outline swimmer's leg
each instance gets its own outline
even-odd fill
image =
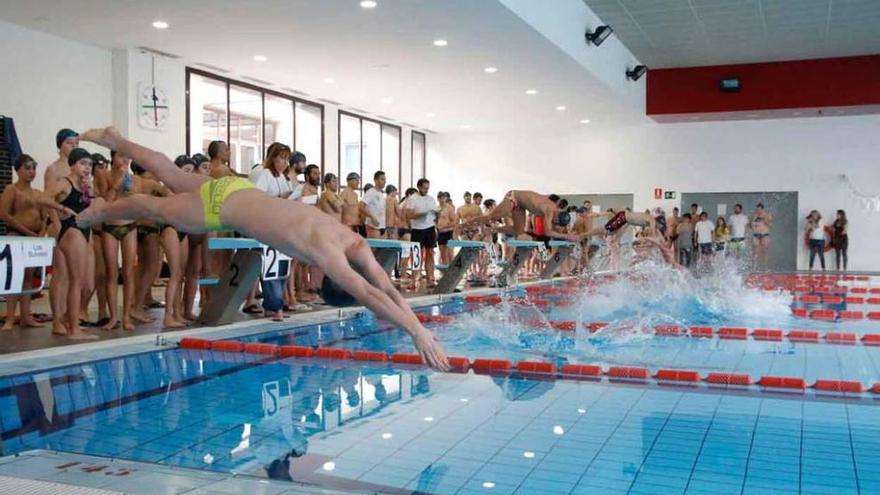
[[[145,219],[172,225],[177,229],[184,232],[200,233],[205,231],[204,216],[202,203],[198,193],[186,193],[163,198],[140,194],[134,194],[117,200],[111,203],[98,199],[87,209],[77,216],[77,223],[81,228],[114,220],[138,220]]]
[[[100,129],[92,129],[80,135],[80,140],[89,141],[108,148],[129,157],[148,171],[152,173],[162,182],[173,191],[177,193],[197,191],[203,182],[209,181],[210,177],[198,174],[186,173],[179,168],[167,157],[163,154],[132,142],[122,137],[116,129],[111,127]]]

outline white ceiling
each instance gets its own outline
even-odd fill
[[[369,11],[359,7],[359,0],[263,0],[246,2],[238,0],[65,0],[3,1],[0,18],[28,27],[106,48],[129,48],[144,46],[181,56],[188,65],[208,64],[229,70],[231,78],[250,77],[270,83],[261,85],[275,89],[288,88],[308,93],[307,99],[327,99],[344,103],[343,107],[437,132],[474,132],[512,129],[584,126],[579,120],[591,119],[591,126],[632,117],[579,65],[496,0],[378,0],[378,7]],[[171,28],[159,31],[150,26],[157,18],[168,22]],[[447,38],[449,45],[441,49],[432,45],[434,38]],[[253,55],[268,56],[268,62],[254,62]],[[485,74],[486,65],[499,68],[496,74]],[[540,91],[535,97],[524,94],[529,87]],[[462,131],[462,125],[470,125],[472,130]],[[555,109],[564,104],[566,111]]]
[[[653,68],[717,65],[872,54],[880,53],[880,0],[583,0],[605,22],[613,27],[615,34],[642,62]]]

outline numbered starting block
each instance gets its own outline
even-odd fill
[[[448,294],[454,292],[460,282],[470,268],[477,260],[482,251],[486,251],[492,256],[494,256],[494,244],[476,241],[464,240],[453,240],[448,243],[449,248],[459,248],[458,253],[449,265],[446,267],[445,272],[434,290],[434,294]]]
[[[368,246],[372,249],[377,260],[385,272],[390,272],[397,263],[399,259],[412,259],[411,266],[413,270],[419,270],[422,266],[422,256],[420,244],[414,242],[382,239],[374,239],[367,239]]]
[[[52,265],[55,240],[51,238],[16,236],[0,236],[0,295],[11,295],[30,294],[42,290],[46,279],[45,267]],[[33,278],[26,280],[26,270],[31,268],[37,269],[39,274],[39,286],[33,285]]]
[[[201,279],[198,284],[213,286],[211,298],[199,314],[198,323],[211,326],[232,323],[238,318],[240,308],[257,279],[268,280],[284,279],[290,274],[291,258],[276,250],[253,239],[241,238],[209,238],[208,243],[208,250],[220,250],[233,249],[237,250],[227,270],[218,278]]]
[[[506,286],[512,285],[516,283],[516,275],[522,267],[530,258],[533,252],[537,250],[543,250],[545,246],[543,242],[534,241],[512,240],[508,240],[507,247],[516,249],[515,250],[511,260],[504,268],[498,278],[499,284]]]
[[[541,279],[548,279],[552,277],[559,271],[560,267],[571,254],[575,252],[578,248],[578,244],[569,241],[551,240],[548,245],[552,250],[548,260],[546,260],[545,267],[541,274]]]

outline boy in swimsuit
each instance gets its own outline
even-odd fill
[[[479,224],[507,218],[512,220],[512,227],[500,227],[498,231],[515,238],[524,234],[526,227],[526,215],[527,211],[546,220],[550,219],[554,225],[567,225],[570,218],[568,213],[560,210],[557,204],[546,196],[533,191],[513,190],[507,193],[503,201],[499,204],[488,214],[479,216],[462,225],[468,227]],[[547,236],[554,238],[563,239],[575,242],[580,241],[580,236],[550,231]]]
[[[770,246],[770,231],[773,221],[772,214],[765,210],[763,203],[757,203],[751,222],[751,229],[753,237],[753,265],[755,270],[766,270],[768,267],[768,261]]]
[[[421,324],[406,301],[395,288],[364,240],[316,208],[272,197],[257,189],[247,180],[233,176],[211,181],[208,177],[183,173],[164,155],[126,140],[113,128],[88,131],[81,138],[130,156],[152,172],[176,194],[168,198],[134,195],[111,204],[95,204],[76,219],[83,226],[117,218],[151,218],[174,225],[182,231],[199,233],[224,228],[235,229],[243,234],[275,247],[290,256],[321,267],[325,274],[378,316],[391,322],[409,333],[418,352],[425,362],[436,369],[445,371],[450,368],[445,353],[436,336]],[[264,222],[266,212],[272,212],[274,222]]]

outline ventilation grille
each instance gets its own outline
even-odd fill
[[[182,57],[178,55],[144,46],[138,46],[137,49],[143,52],[149,53],[163,57],[174,59],[181,59]]]

